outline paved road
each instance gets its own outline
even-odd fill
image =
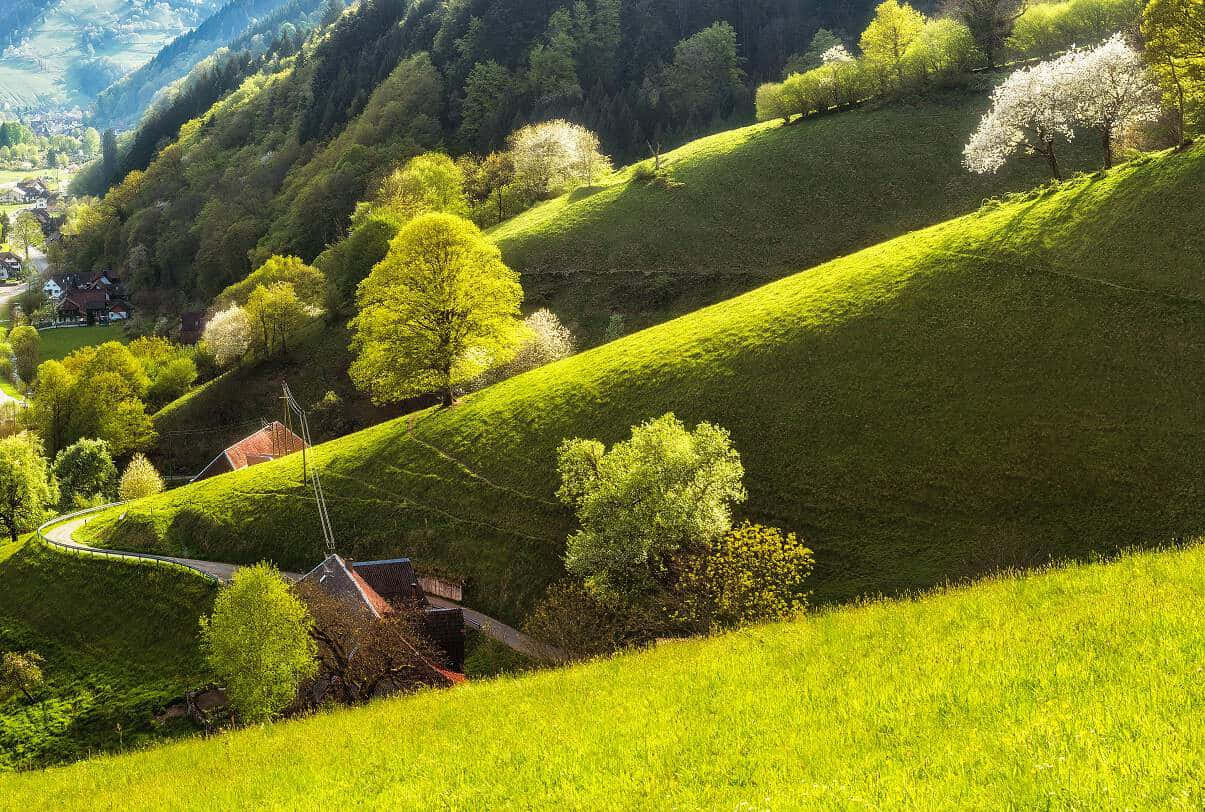
[[[530,658],[543,661],[563,661],[567,659],[564,653],[537,640],[498,620],[472,609],[436,596],[428,596],[429,602],[437,607],[462,609],[466,624],[481,631],[485,635]],[[47,528],[43,534],[46,539],[62,547],[87,551],[97,549],[74,541],[74,533],[87,523],[89,517],[83,517]],[[228,582],[239,567],[232,564],[166,556],[157,558],[186,566],[206,574],[223,583]],[[283,573],[287,577],[295,581],[302,576],[295,573]],[[119,551],[104,551],[114,553]]]

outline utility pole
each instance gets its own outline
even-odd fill
[[[311,442],[311,435],[306,414],[292,394],[286,381],[282,383],[283,400],[288,411],[297,418],[297,423],[303,443],[302,449],[303,469],[303,482],[307,477],[312,485],[318,510],[320,526],[328,555],[336,552],[334,535],[317,466],[312,478],[308,478],[306,457],[306,451]]]

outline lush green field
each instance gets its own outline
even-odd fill
[[[1205,548],[1148,554],[1021,578],[1005,578],[914,601],[877,603],[707,640],[664,644],[653,650],[567,669],[479,683],[290,722],[34,774],[0,777],[0,797],[14,809],[162,809],[186,802],[193,808],[334,808],[350,798],[365,808],[531,809],[703,808],[712,809],[1199,809],[1205,801],[1200,775],[1205,768],[1205,630],[1198,613],[1205,594]]]
[[[180,721],[156,724],[152,716],[187,689],[204,682],[203,667],[197,649],[198,617],[209,608],[214,587],[194,575],[142,565],[68,556],[31,541],[24,545],[0,545],[0,650],[37,650],[46,660],[47,689],[33,706],[20,697],[0,702],[0,771],[77,759],[99,751],[134,747],[183,731]],[[8,798],[0,791],[0,807],[8,808]]]
[[[492,232],[510,265],[520,271],[531,303],[548,304],[592,343],[600,337],[612,312],[625,314],[629,327],[640,328],[746,291],[799,270],[970,211],[995,194],[1032,188],[1047,179],[1043,163],[1017,160],[996,176],[975,176],[961,166],[962,147],[987,105],[987,90],[999,76],[975,76],[972,87],[933,92],[925,96],[804,120],[784,128],[778,121],[703,138],[665,156],[664,180],[651,182],[636,179],[633,167],[618,173],[603,184],[545,203],[501,225]],[[1067,152],[1070,168],[1094,165],[1095,155],[1084,155],[1086,144],[1075,143]]]
[[[111,341],[117,341],[124,344],[128,340],[119,325],[61,328],[40,331],[40,360],[61,360],[75,350],[85,346],[92,346]]]
[[[341,551],[352,559],[402,554],[468,579],[467,603],[504,619],[519,620],[551,581],[563,576],[560,557],[573,517],[555,502],[555,448],[565,437],[588,436],[614,442],[638,422],[671,410],[689,422],[710,420],[728,428],[745,462],[750,498],[743,515],[802,533],[817,551],[816,596],[821,601],[921,587],[994,569],[1198,534],[1205,528],[1205,413],[1197,382],[1205,378],[1205,215],[1198,196],[1205,183],[1205,145],[1188,153],[1145,160],[902,237],[493,387],[451,410],[426,412],[377,426],[316,449]],[[313,503],[301,485],[300,459],[291,458],[168,493],[91,525],[107,544],[177,549],[201,557],[250,562],[266,556],[295,571],[320,558],[321,544]]]

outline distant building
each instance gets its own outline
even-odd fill
[[[221,474],[239,470],[301,451],[305,446],[304,441],[278,421],[274,422],[225,449],[201,472],[193,478],[192,483]]]
[[[22,265],[21,257],[16,254],[9,252],[0,252],[0,280],[7,280],[7,279],[20,276]]]
[[[196,344],[202,338],[207,323],[206,314],[201,311],[192,311],[181,314],[180,318],[179,341],[184,344]]]

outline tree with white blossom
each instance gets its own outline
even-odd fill
[[[235,305],[218,313],[208,322],[202,339],[220,366],[228,366],[244,356],[250,347],[252,332],[251,323],[247,313],[242,307]]]
[[[1106,169],[1112,165],[1112,153],[1117,136],[1129,125],[1139,122],[1156,120],[1161,112],[1161,92],[1140,55],[1117,33],[1096,48],[1075,53],[1075,117],[1078,124],[1095,129],[1101,135]]]
[[[1045,158],[1054,179],[1061,179],[1056,146],[1061,139],[1073,139],[1077,108],[1076,90],[1079,84],[1076,77],[1078,53],[1072,52],[1056,59],[1018,70],[1012,74],[993,92],[991,109],[986,113],[964,149],[964,164],[973,172],[981,174],[993,173],[999,170],[1014,152],[1022,147],[1028,154]]]

